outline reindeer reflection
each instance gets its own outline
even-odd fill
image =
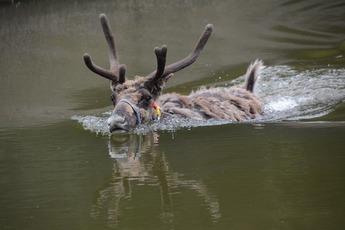
[[[185,176],[176,172],[170,170],[165,155],[155,150],[158,143],[158,133],[149,133],[145,135],[128,134],[112,136],[109,140],[109,155],[115,159],[111,181],[98,190],[96,199],[91,212],[91,216],[96,219],[101,219],[106,218],[109,226],[117,226],[118,220],[121,209],[121,200],[130,199],[132,196],[132,189],[135,189],[135,185],[131,185],[131,183],[158,186],[160,190],[159,196],[161,197],[161,214],[162,220],[171,222],[174,217],[174,208],[172,194],[171,190],[176,188],[181,189],[187,188],[196,192],[197,196],[203,199],[212,220],[217,221],[221,216],[218,199],[209,192],[206,186],[200,180],[191,180],[185,179]]]

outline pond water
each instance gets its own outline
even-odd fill
[[[193,1],[134,1],[34,1],[0,0],[0,229],[343,229],[345,210],[345,4],[342,0],[322,1],[269,0]],[[149,74],[155,67],[154,47],[164,44],[168,46],[168,63],[175,62],[189,53],[206,24],[213,23],[215,30],[198,61],[188,68],[175,74],[168,84],[166,91],[186,94],[202,86],[226,87],[242,82],[246,67],[258,57],[266,63],[256,89],[265,104],[262,116],[255,121],[244,123],[221,121],[196,122],[185,120],[161,122],[139,127],[134,133],[109,136],[105,122],[111,111],[109,82],[88,71],[81,57],[87,51],[99,65],[108,66],[107,48],[98,19],[99,13],[106,13],[113,28],[122,64],[126,64],[129,76]]]

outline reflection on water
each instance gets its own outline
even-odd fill
[[[187,179],[186,175],[176,172],[169,168],[169,164],[163,152],[157,151],[159,139],[159,135],[154,132],[143,135],[128,134],[124,135],[113,135],[109,140],[109,156],[114,159],[112,178],[97,191],[96,196],[91,213],[92,218],[101,219],[107,222],[108,226],[118,226],[120,217],[126,213],[126,209],[131,200],[135,200],[137,194],[140,198],[139,203],[132,207],[134,210],[138,206],[146,205],[150,207],[151,200],[140,195],[135,190],[143,190],[143,187],[150,187],[149,190],[153,190],[153,196],[160,197],[161,203],[159,210],[161,220],[165,223],[174,223],[174,200],[181,196],[185,196],[179,192],[187,189],[192,191],[196,197],[202,199],[209,213],[211,219],[216,222],[221,218],[220,206],[216,197],[209,192],[205,184],[200,180]],[[196,209],[199,207],[188,207],[188,209]],[[156,212],[154,209],[150,212]]]
[[[180,229],[197,227],[201,229],[307,229],[341,229],[344,225],[345,206],[344,197],[345,187],[344,122],[298,122],[247,124],[233,124],[183,129],[174,132],[160,131],[143,135],[115,135],[111,137],[98,136],[75,125],[73,120],[65,123],[10,131],[1,131],[0,172],[0,220],[5,229],[156,229]]]

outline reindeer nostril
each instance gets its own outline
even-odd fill
[[[114,122],[118,124],[122,124],[125,123],[125,118],[123,117],[118,116],[114,118]]]
[[[127,123],[125,117],[116,115],[114,115],[110,117],[107,122],[109,127],[122,127],[126,125]]]

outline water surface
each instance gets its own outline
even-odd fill
[[[270,1],[85,1],[2,1],[0,4],[0,229],[341,229],[345,224],[345,154],[345,57],[345,4],[339,0],[294,1],[290,0]],[[88,51],[99,65],[108,66],[107,49],[98,18],[100,13],[107,14],[114,31],[121,61],[128,67],[128,77],[149,74],[155,67],[154,47],[164,44],[168,46],[168,63],[174,62],[189,54],[206,23],[213,23],[215,31],[197,62],[185,70],[179,72],[169,81],[166,92],[177,92],[187,94],[203,85],[211,87],[223,87],[241,83],[248,64],[259,57],[266,63],[256,91],[265,103],[263,115],[256,121],[238,124],[223,121],[195,122],[186,120],[165,122],[141,127],[133,133],[109,136],[106,125],[111,107],[108,81],[91,73],[84,65],[82,55]]]

